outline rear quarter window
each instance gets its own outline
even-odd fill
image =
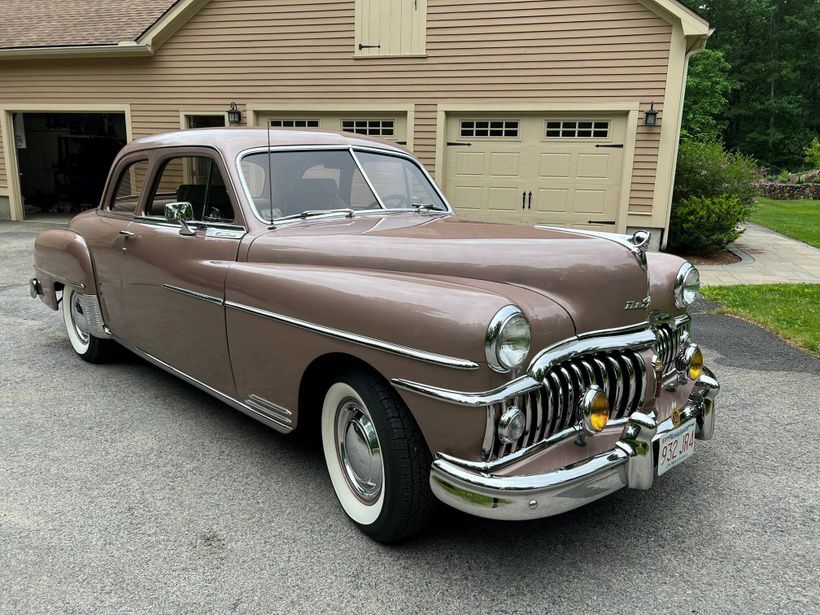
[[[130,214],[134,214],[137,208],[144,187],[148,172],[149,164],[147,160],[139,160],[129,164],[121,171],[116,183],[114,192],[108,207],[109,211]]]

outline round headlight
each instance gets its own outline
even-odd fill
[[[520,366],[529,354],[531,346],[531,330],[529,322],[518,307],[510,305],[503,308],[494,316],[488,328],[485,344],[485,356],[490,367],[494,370],[503,373]]]
[[[698,271],[692,264],[687,262],[681,268],[678,273],[676,278],[674,291],[675,297],[675,303],[678,308],[685,308],[693,304],[698,297],[700,288],[700,276]]]

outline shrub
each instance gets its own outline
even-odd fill
[[[755,182],[757,178],[757,171],[754,160],[741,154],[726,152],[720,143],[706,143],[688,140],[681,142],[675,183],[674,202],[679,202],[696,196],[703,197],[734,196],[744,205],[753,205],[756,194]]]
[[[724,249],[730,243],[736,240],[742,233],[738,225],[749,218],[751,211],[751,204],[743,202],[737,195],[692,196],[675,203],[672,208],[670,227],[670,247],[674,252],[684,254],[699,254],[708,255]]]
[[[816,138],[804,149],[804,160],[809,169],[820,169],[820,139]]]
[[[783,171],[782,171],[778,177],[778,181],[782,183],[786,183],[790,181],[791,174],[789,171],[785,170]]]

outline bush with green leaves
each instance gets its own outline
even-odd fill
[[[820,169],[820,139],[816,138],[804,149],[804,161],[810,170]]]
[[[751,203],[744,203],[737,195],[702,196],[691,196],[677,203],[673,206],[670,224],[670,233],[669,248],[676,253],[692,255],[708,255],[722,250],[742,234],[738,225],[749,218],[751,211]]]
[[[720,143],[686,140],[681,143],[675,180],[674,202],[677,203],[694,196],[713,197],[724,195],[735,196],[744,204],[753,205],[756,194],[755,184],[758,176],[755,160],[738,153],[727,152]]]

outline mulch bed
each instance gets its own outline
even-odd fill
[[[724,251],[709,256],[689,255],[678,255],[697,266],[706,265],[727,265],[734,264],[741,262],[741,258],[728,251]]]

